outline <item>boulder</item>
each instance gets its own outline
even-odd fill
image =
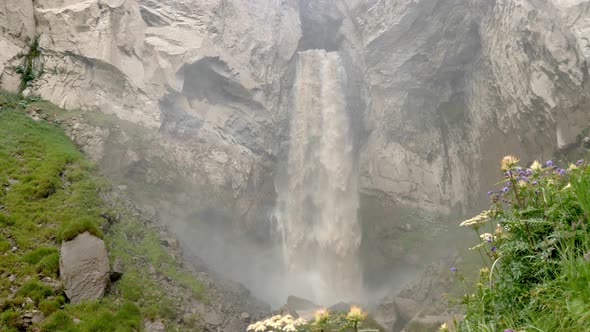
[[[165,332],[166,330],[165,325],[162,321],[158,320],[156,321],[148,321],[144,322],[144,330],[147,332]]]
[[[72,303],[76,303],[86,300],[92,300],[101,298],[104,294],[109,278],[110,267],[105,244],[102,240],[94,236],[87,232],[84,232],[73,239],[62,243],[60,261],[60,273],[64,283],[64,290],[67,297]]]

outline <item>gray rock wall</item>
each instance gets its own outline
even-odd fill
[[[497,160],[506,153],[516,153],[525,161],[538,156],[549,158],[555,151],[568,147],[589,124],[587,110],[590,0],[369,0],[270,1],[266,0],[94,0],[90,1],[62,0],[22,1],[0,0],[0,85],[14,91],[20,82],[15,70],[35,33],[40,35],[44,74],[32,84],[34,92],[62,106],[86,111],[84,116],[72,118],[66,125],[72,138],[112,176],[130,181],[130,189],[170,219],[205,219],[212,224],[223,221],[230,228],[246,229],[261,242],[268,238],[268,215],[274,204],[274,181],[278,164],[285,154],[289,115],[287,104],[293,82],[293,58],[297,51],[316,48],[340,51],[348,76],[347,93],[362,197],[361,216],[367,252],[381,252],[374,265],[386,265],[398,259],[416,261],[398,241],[403,232],[424,233],[424,227],[440,224],[440,216],[463,213],[480,202],[480,193],[495,180]]]

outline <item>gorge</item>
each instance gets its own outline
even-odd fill
[[[71,0],[0,0],[0,88],[18,93],[23,66],[31,44],[38,37],[40,55],[30,61],[35,77],[27,83],[26,94],[39,96],[76,113],[62,123],[68,135],[103,172],[126,191],[137,204],[176,234],[184,251],[198,268],[244,284],[255,295],[278,309],[290,294],[327,304],[358,299],[374,303],[402,289],[408,280],[418,279],[428,263],[446,261],[455,253],[455,221],[486,203],[485,191],[497,179],[497,161],[506,154],[517,154],[523,161],[558,156],[587,138],[590,121],[588,106],[590,1],[576,0]]]

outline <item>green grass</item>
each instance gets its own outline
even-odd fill
[[[483,268],[474,289],[467,283],[461,273],[457,273],[458,280],[469,291],[457,301],[465,311],[467,317],[457,325],[458,331],[539,331],[543,332],[564,331],[590,331],[590,230],[588,226],[590,213],[590,166],[585,164],[566,170],[549,167],[529,171],[524,182],[514,178],[519,171],[516,165],[509,167],[513,175],[505,175],[499,186],[506,188],[491,195],[492,205],[486,218],[471,226],[480,234],[487,232],[495,236],[489,241],[483,241],[477,250],[481,253]]]
[[[18,322],[23,310],[40,309],[47,317],[37,326],[43,331],[125,331],[140,330],[142,319],[165,319],[174,328],[178,303],[169,299],[169,294],[149,273],[150,266],[160,275],[164,275],[183,287],[197,299],[206,302],[204,286],[190,274],[182,271],[173,257],[161,246],[158,234],[147,228],[125,204],[116,200],[105,201],[104,197],[112,190],[107,180],[98,174],[96,166],[87,160],[59,127],[43,121],[35,122],[23,113],[26,108],[40,108],[50,117],[65,116],[66,112],[49,103],[33,98],[24,99],[16,95],[0,91],[0,229],[0,275],[13,276],[14,282],[0,277],[0,331],[15,331],[19,329]],[[125,270],[121,280],[111,285],[109,294],[101,300],[73,305],[66,302],[63,293],[55,291],[41,280],[45,276],[59,278],[59,247],[62,241],[70,240],[82,232],[88,232],[106,240],[111,261],[116,257],[122,260]],[[103,215],[120,216],[118,220],[108,227],[107,234],[102,231],[107,223]],[[74,317],[82,321],[77,324],[73,322]]]

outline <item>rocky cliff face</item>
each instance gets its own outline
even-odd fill
[[[399,238],[403,232],[423,233],[422,228],[435,225],[440,215],[464,212],[480,200],[476,194],[494,178],[497,160],[505,153],[516,153],[526,160],[532,156],[546,156],[575,142],[589,123],[587,115],[590,0],[370,0],[281,0],[161,0],[48,0],[30,1],[0,0],[0,84],[6,89],[17,90],[20,78],[15,71],[35,34],[40,36],[42,74],[30,85],[33,92],[62,106],[87,111],[67,124],[72,137],[111,175],[129,180],[130,188],[172,219],[202,219],[217,229],[221,220],[232,227],[237,223],[258,237],[268,236],[268,217],[276,195],[273,185],[279,161],[285,157],[288,137],[289,102],[298,52],[313,49],[339,52],[346,70],[347,109],[353,124],[355,163],[359,176],[364,251],[372,254],[366,269],[377,269],[397,260],[415,261]]]

